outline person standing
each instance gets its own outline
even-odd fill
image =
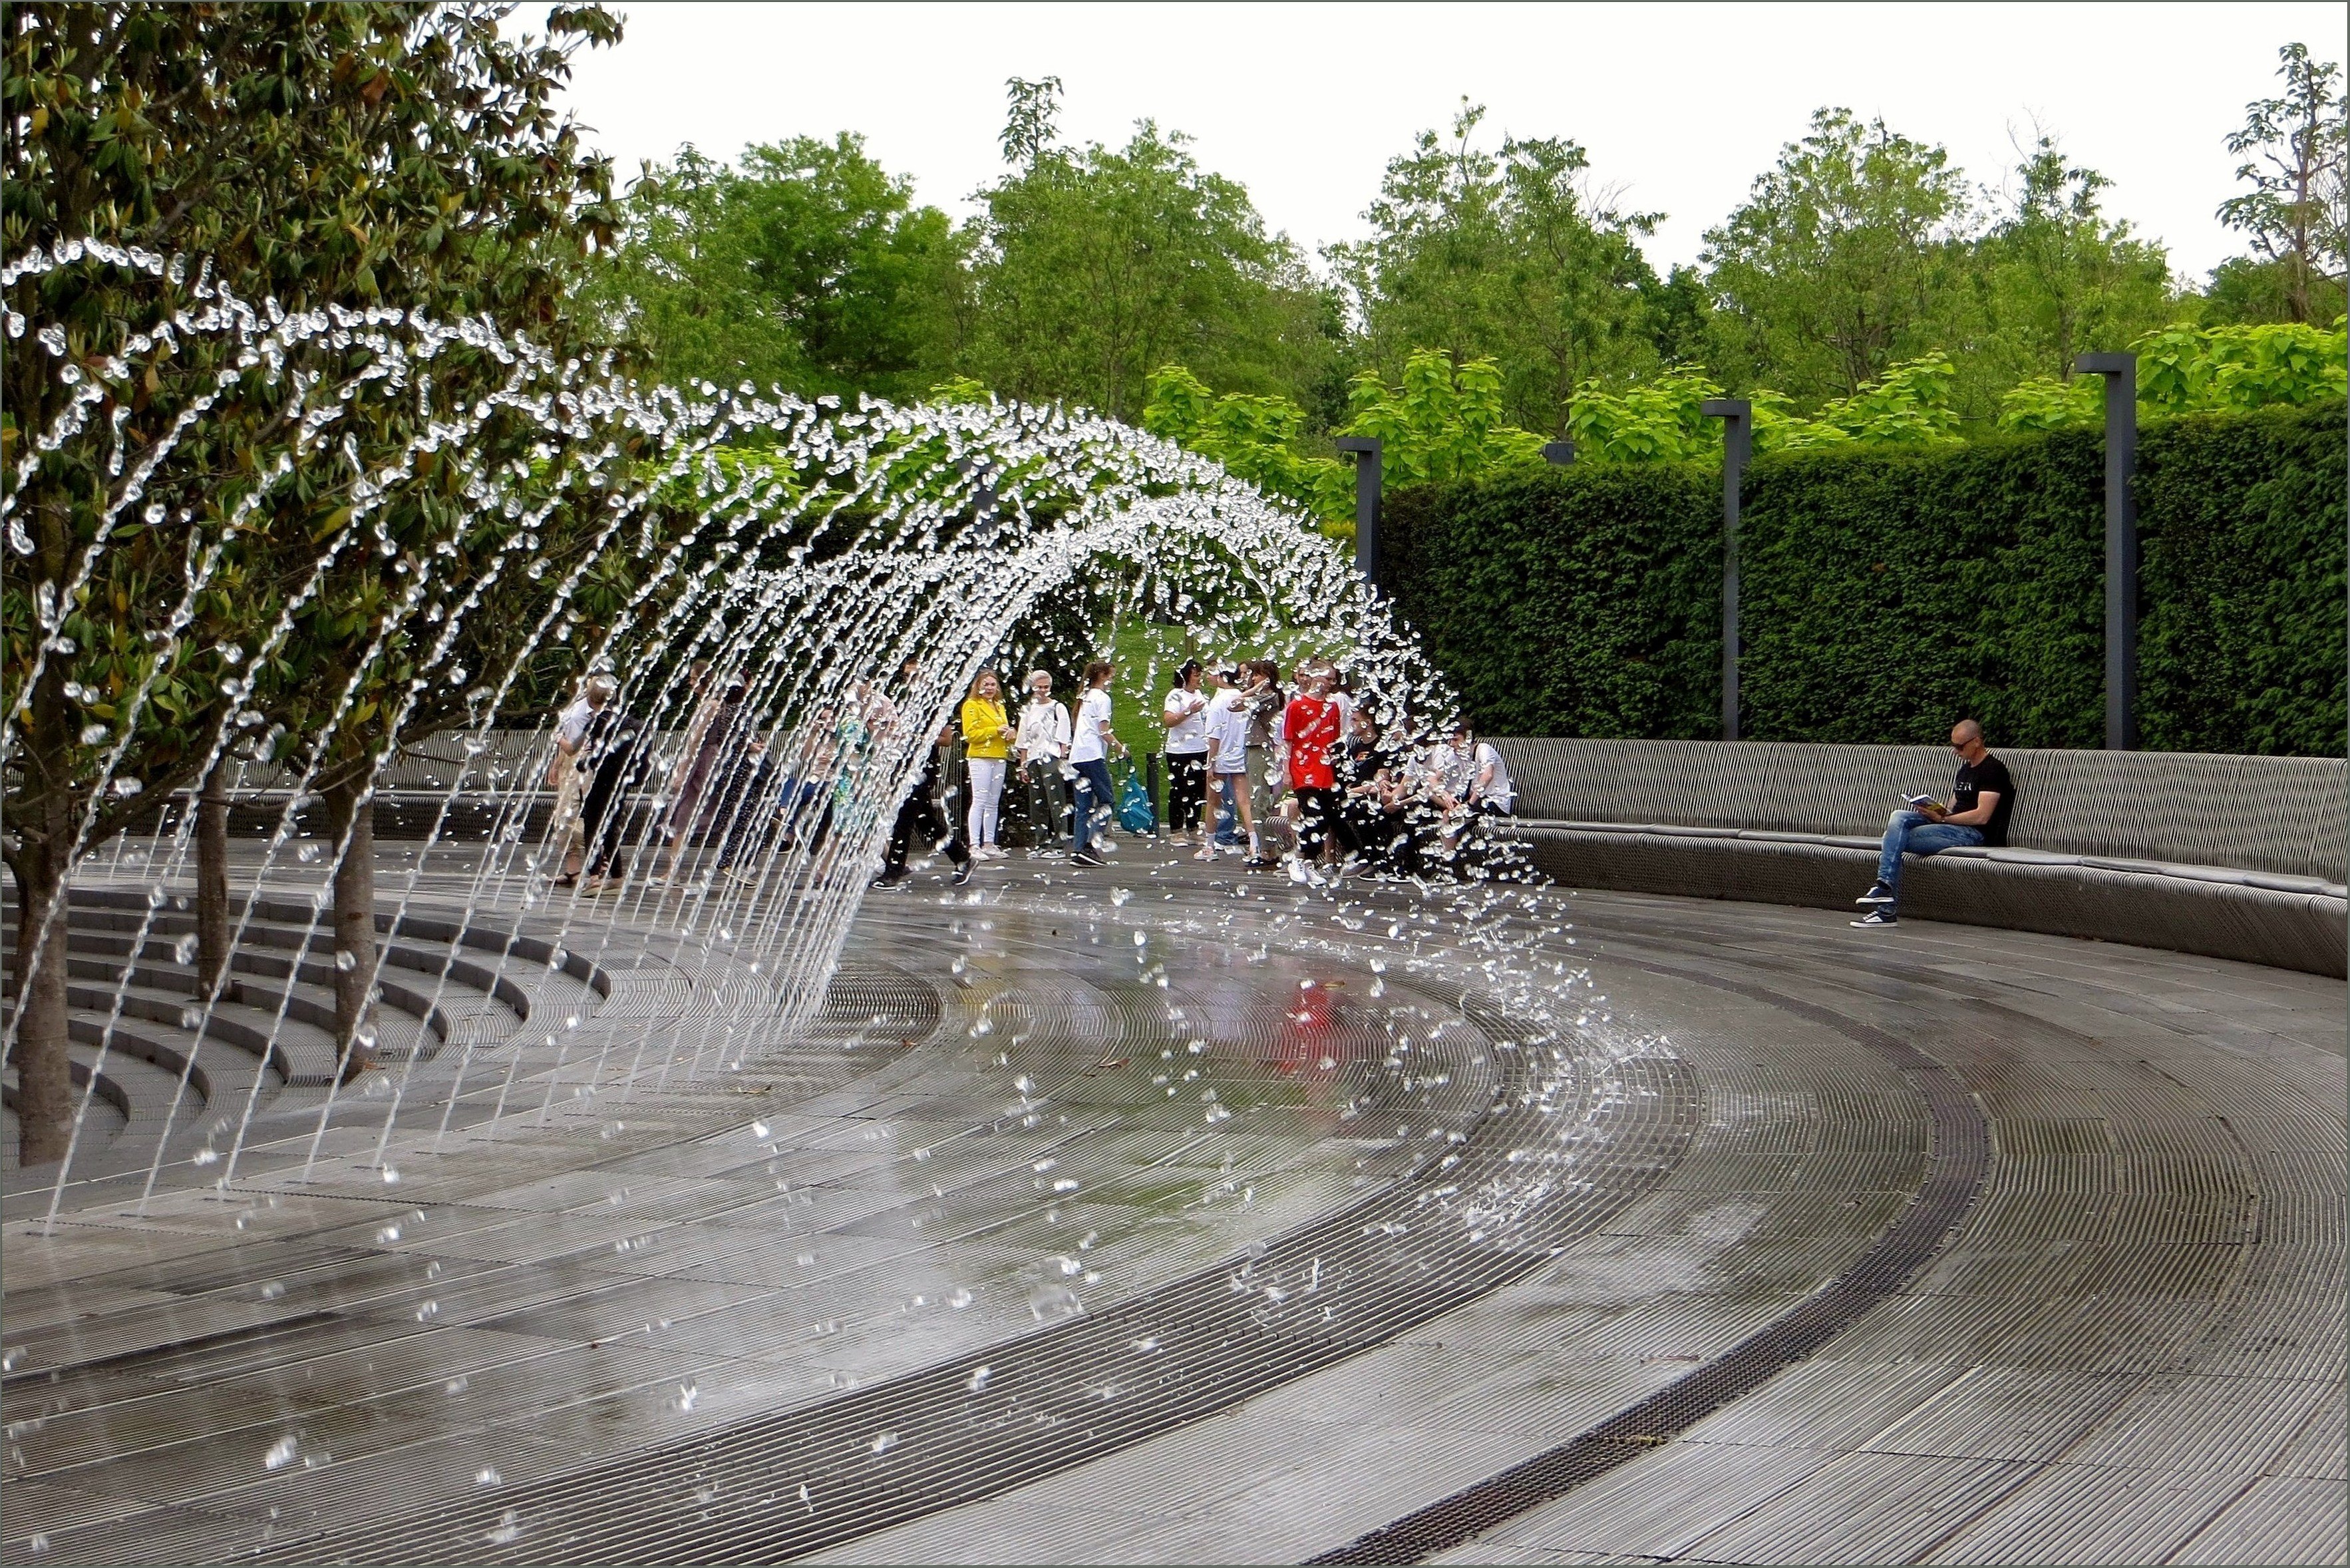
[[[886,850],[883,870],[870,885],[877,889],[893,887],[906,879],[908,860],[918,836],[924,843],[944,850],[955,867],[951,880],[959,888],[969,881],[975,864],[961,836],[952,834],[948,815],[941,811],[937,798],[942,774],[956,736],[956,727],[951,722],[942,728],[927,752],[919,783],[899,809]]]
[[[2017,796],[2016,785],[2004,763],[1988,750],[1980,722],[1970,718],[1960,720],[1950,732],[1950,744],[1959,759],[1950,802],[1947,806],[1918,796],[1891,814],[1884,835],[1876,881],[1856,902],[1869,911],[1850,924],[1871,930],[1898,924],[1898,885],[1905,855],[1931,856],[1948,848],[1977,846],[2003,846]]]
[[[699,659],[691,666],[689,697],[696,701],[679,754],[677,783],[665,813],[662,835],[666,842],[650,883],[662,887],[673,877],[688,846],[719,753],[719,722],[724,704],[724,683],[713,681],[711,661]]]
[[[1284,782],[1277,752],[1285,698],[1281,687],[1279,667],[1271,659],[1259,659],[1243,665],[1245,686],[1240,701],[1247,715],[1246,751],[1253,823],[1252,853],[1246,864],[1253,868],[1266,868],[1277,864],[1272,853],[1275,825],[1280,822],[1277,804]]]
[[[1168,731],[1165,750],[1169,769],[1169,812],[1171,846],[1185,846],[1200,824],[1205,794],[1208,748],[1207,720],[1212,698],[1201,691],[1203,669],[1197,658],[1184,661],[1162,706],[1161,723]]]
[[[1029,700],[1022,706],[1015,742],[1031,833],[1032,855],[1055,855],[1066,808],[1062,773],[1070,751],[1071,722],[1067,709],[1052,697],[1053,680],[1048,671],[1032,670],[1024,682]]]
[[[1298,842],[1289,864],[1293,881],[1319,880],[1315,866],[1330,842],[1340,809],[1332,752],[1342,743],[1338,705],[1329,698],[1331,680],[1327,666],[1315,665],[1301,672],[1301,692],[1284,706],[1281,732],[1287,753],[1287,773],[1291,789],[1299,803]]]
[[[640,728],[616,701],[607,701],[592,718],[575,765],[591,774],[580,808],[580,826],[588,853],[580,889],[588,895],[619,890],[627,869],[623,843],[627,828],[629,796],[640,782],[645,768],[639,753]]]
[[[1076,813],[1073,865],[1100,867],[1106,863],[1092,846],[1096,836],[1105,832],[1115,807],[1115,795],[1107,760],[1112,750],[1124,756],[1126,750],[1111,731],[1111,702],[1108,688],[1115,668],[1109,660],[1096,659],[1086,667],[1087,688],[1076,710],[1069,763],[1075,777]]]
[[[1018,733],[1007,720],[999,680],[993,670],[983,670],[960,711],[971,801],[968,805],[966,841],[975,860],[1002,859],[1004,854],[996,844],[1000,803],[1011,747]]]
[[[592,722],[617,691],[618,682],[609,673],[598,672],[586,678],[578,696],[557,714],[554,753],[545,782],[557,791],[548,839],[561,847],[562,862],[556,888],[576,887],[587,847],[581,821],[583,803],[590,782],[590,771],[580,760]]]
[[[1228,668],[1208,677],[1216,689],[1207,718],[1207,773],[1219,805],[1213,834],[1194,857],[1211,861],[1220,849],[1243,850],[1253,856],[1256,846],[1248,784],[1247,712],[1243,704],[1239,670]]]

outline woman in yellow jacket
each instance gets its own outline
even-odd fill
[[[1005,857],[996,843],[1000,802],[1010,749],[1018,732],[1009,723],[997,675],[991,669],[981,671],[961,710],[961,726],[965,743],[970,797],[967,826],[968,839],[974,859],[1000,859]]]

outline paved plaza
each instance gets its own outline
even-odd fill
[[[2212,959],[1916,920],[1889,939],[1819,910],[1560,890],[1563,918],[1513,927],[1620,1052],[1608,1070],[1548,1078],[1486,994],[1494,950],[1465,937],[1451,900],[1391,883],[1312,893],[1143,845],[1085,877],[1012,859],[956,891],[934,872],[867,899],[823,1023],[810,1038],[761,1036],[762,976],[649,903],[568,931],[549,913],[498,917],[536,945],[481,961],[386,1046],[387,1072],[334,1103],[298,1037],[279,1066],[217,1073],[148,1188],[154,1130],[177,1074],[132,1060],[64,1192],[12,1170],[5,1198],[5,1556],[17,1563],[1202,1562],[2330,1562],[2344,1542],[2345,994],[2338,981]],[[436,851],[410,914],[462,925],[468,864]],[[1533,1189],[1513,1172],[1574,1127],[1573,1162]],[[270,919],[297,927],[309,887],[288,880]],[[77,941],[109,929],[104,898],[77,908]],[[404,879],[414,846],[386,846],[380,886]]]

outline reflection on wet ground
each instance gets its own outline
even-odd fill
[[[1910,1052],[1959,1083],[1989,1151],[1953,1234],[1813,1355],[1553,1502],[1497,1512],[1462,1560],[1592,1552],[1749,1561],[1897,1556],[2324,1560],[2341,1536],[2342,998],[2312,977],[2049,939],[1921,925],[1874,948],[1814,912],[1586,894],[1546,923],[1513,914],[1585,1023],[1570,1045],[1525,1038],[1451,899],[1388,885],[1328,897],[1128,848],[1107,875],[1006,862],[959,894],[935,879],[868,898],[822,1040],[759,1040],[732,1003],[756,983],[671,930],[588,953],[610,991],[533,965],[534,1026],[502,1045],[439,1053],[321,1117],[316,1093],[273,1085],[226,1191],[190,1134],[143,1207],[129,1127],[114,1177],[77,1184],[46,1228],[47,1196],[12,1176],[6,1219],[7,1550],[13,1561],[719,1561],[815,1552],[858,1560],[1299,1560],[1462,1492],[1699,1374],[1870,1257],[1949,1161]]]

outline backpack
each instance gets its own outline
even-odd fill
[[[1117,785],[1117,815],[1120,826],[1131,834],[1145,835],[1153,832],[1157,824],[1157,814],[1148,793],[1131,763],[1128,763]]]

